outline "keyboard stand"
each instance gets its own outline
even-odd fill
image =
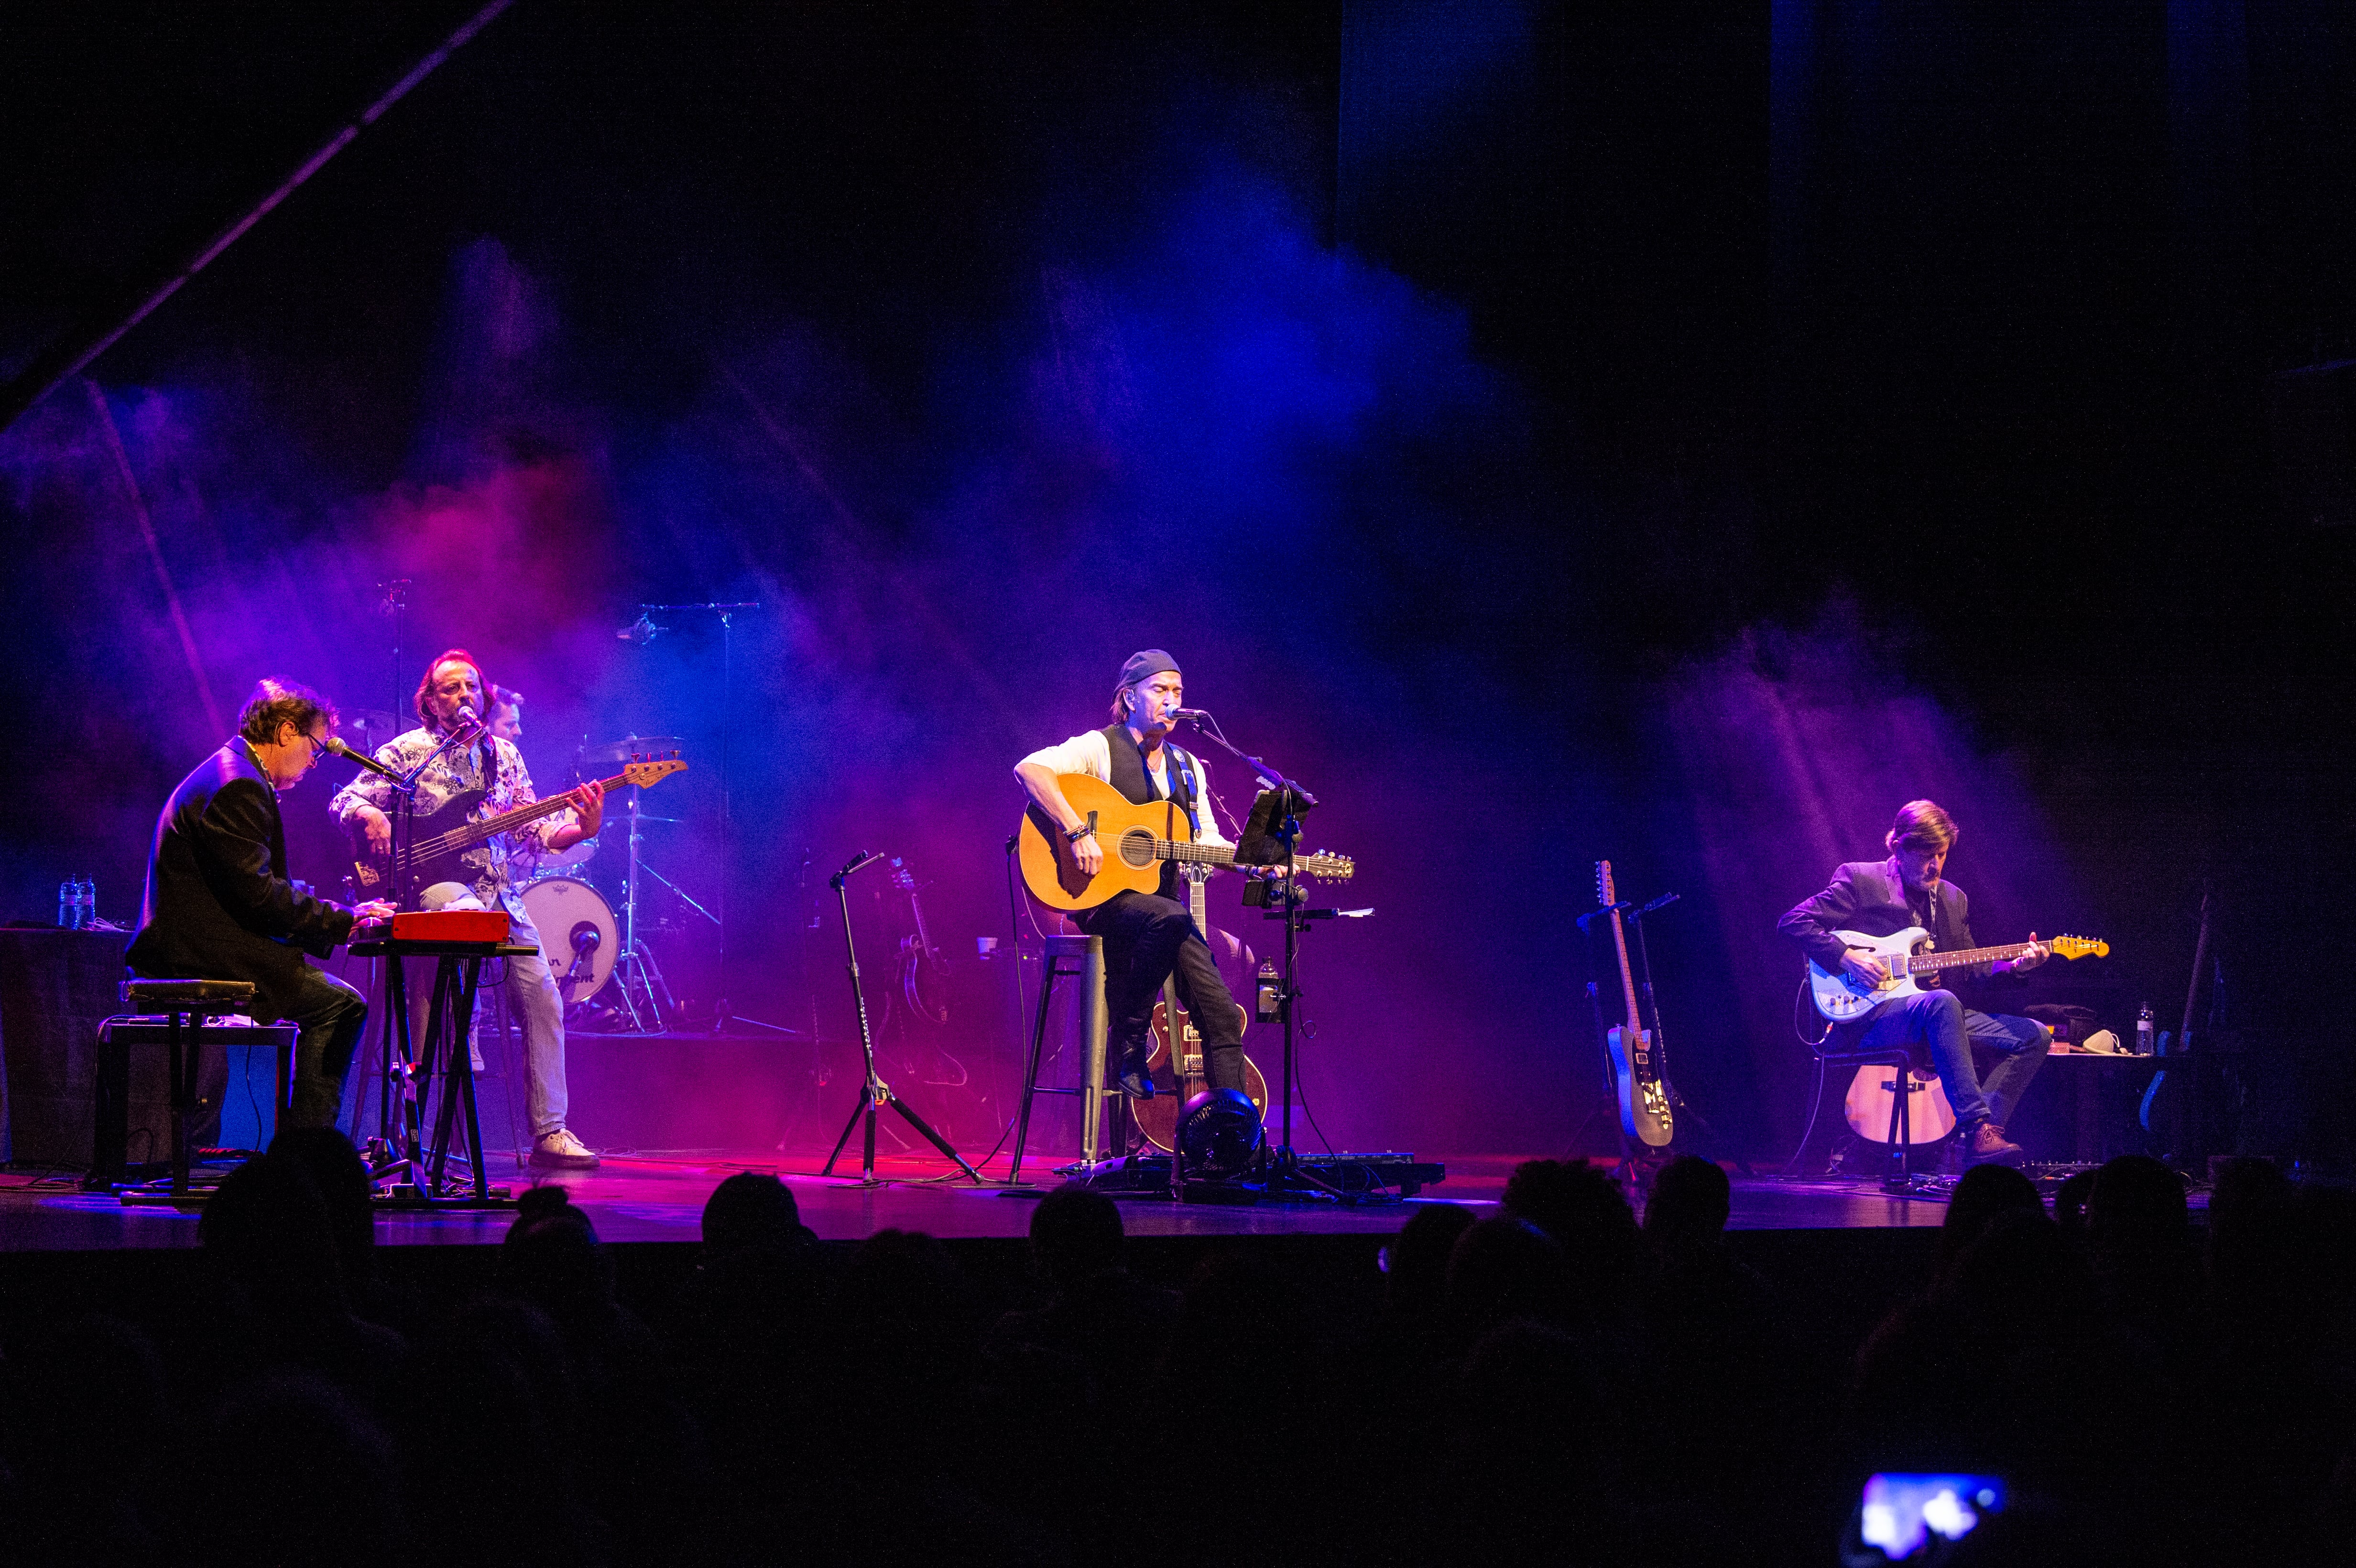
[[[388,1054],[382,1092],[389,1105],[398,1094],[400,1109],[395,1129],[399,1158],[370,1174],[372,1180],[403,1177],[375,1197],[378,1209],[453,1209],[512,1207],[509,1189],[490,1187],[482,1144],[468,1039],[482,964],[487,958],[537,955],[537,946],[507,942],[434,942],[386,938],[353,943],[349,951],[359,957],[385,959]],[[414,1039],[404,958],[434,959],[435,970],[422,1042]],[[451,1141],[462,1111],[471,1183],[459,1192],[445,1185]],[[437,1075],[442,1080],[430,1143],[425,1136],[425,1115]]]

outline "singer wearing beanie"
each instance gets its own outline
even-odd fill
[[[1211,1088],[1245,1089],[1242,1016],[1187,905],[1177,900],[1176,862],[1166,860],[1154,895],[1125,889],[1104,903],[1072,917],[1082,931],[1105,940],[1106,993],[1109,1019],[1108,1048],[1124,1093],[1151,1099],[1157,1090],[1148,1073],[1153,996],[1174,971],[1183,1002],[1203,1035],[1205,1076]],[[1226,847],[1208,797],[1207,770],[1200,760],[1166,741],[1183,703],[1183,677],[1173,656],[1157,647],[1133,654],[1120,668],[1111,704],[1111,724],[1033,752],[1015,765],[1014,773],[1033,802],[1072,842],[1080,869],[1094,874],[1105,851],[1056,782],[1058,774],[1083,774],[1105,781],[1134,804],[1175,798],[1189,814],[1199,843]]]

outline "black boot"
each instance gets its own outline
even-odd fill
[[[1151,1099],[1157,1093],[1148,1067],[1151,1052],[1150,1039],[1119,1042],[1114,1053],[1118,1083],[1123,1093],[1133,1099]]]

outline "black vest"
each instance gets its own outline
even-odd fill
[[[1125,798],[1140,805],[1164,798],[1146,767],[1141,752],[1124,724],[1113,723],[1103,730],[1109,754],[1109,783]],[[1201,808],[1197,800],[1197,777],[1194,761],[1189,754],[1165,741],[1166,764],[1174,796],[1193,823],[1196,837],[1201,837]],[[1176,861],[1163,862],[1158,893],[1178,902]]]

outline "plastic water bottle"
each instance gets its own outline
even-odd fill
[[[2154,1014],[2150,1006],[2147,1002],[2142,1008],[2136,1023],[2136,1050],[2137,1055],[2152,1055],[2156,1050]]]
[[[57,925],[63,929],[78,929],[80,924],[79,879],[70,878],[59,885]]]
[[[97,912],[95,907],[96,892],[94,880],[85,877],[79,880],[79,894],[80,918],[77,923],[79,929],[93,929],[97,923]]]

